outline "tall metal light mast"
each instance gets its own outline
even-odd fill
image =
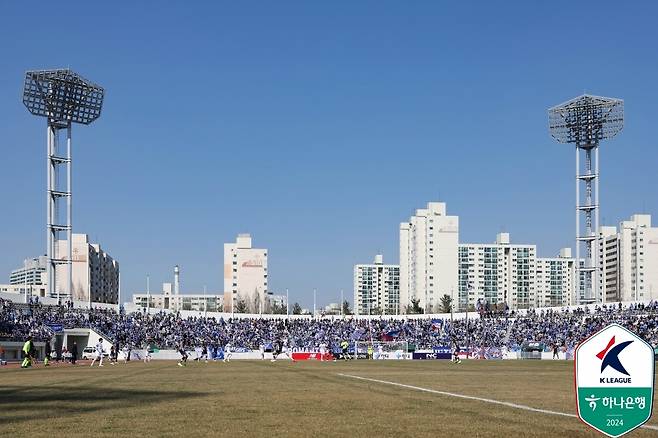
[[[71,131],[72,123],[90,124],[100,116],[104,95],[104,88],[94,84],[68,69],[26,71],[23,94],[23,102],[31,114],[47,118],[47,225],[48,291],[50,297],[56,297],[61,302],[60,292],[62,288],[57,286],[56,269],[58,265],[67,265],[68,276],[67,293],[73,300],[72,273],[72,216]],[[67,240],[67,254],[60,254],[60,241]],[[65,144],[61,139],[63,131],[66,133]],[[61,234],[66,234],[66,239],[60,238]]]
[[[605,139],[612,138],[623,129],[624,104],[623,100],[589,95],[582,95],[552,108],[548,109],[550,134],[559,142],[576,144],[576,284],[580,285],[581,277],[584,281],[584,292],[581,297],[581,303],[602,302],[601,289],[598,279],[600,272],[598,251],[599,215],[599,141]],[[584,246],[585,256],[581,267],[580,246]],[[584,155],[584,166],[580,161]],[[581,232],[581,225],[584,225],[584,232]],[[581,187],[585,188],[581,195]]]

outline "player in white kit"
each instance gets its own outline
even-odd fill
[[[151,361],[152,357],[153,348],[151,344],[149,343],[147,343],[144,354],[144,363],[147,363]]]
[[[224,355],[223,362],[229,362],[232,355],[231,348],[232,348],[230,344],[231,343],[227,343],[224,348]]]
[[[103,350],[104,352],[103,343],[103,339],[99,337],[99,340],[95,347],[96,351],[96,355],[93,360],[90,366],[92,368],[97,359],[99,360],[99,367],[103,367]]]

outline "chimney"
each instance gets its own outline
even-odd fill
[[[178,265],[177,264],[174,268],[174,293],[177,297],[178,296],[180,292],[180,270]]]

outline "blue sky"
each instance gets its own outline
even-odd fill
[[[655,25],[658,7],[654,2],[481,2],[361,2],[210,2],[196,6],[143,2],[139,5],[69,4],[59,17],[48,8],[5,2],[0,8],[0,118],[3,128],[1,173],[0,282],[7,282],[10,270],[20,265],[23,258],[45,252],[45,120],[30,116],[21,103],[22,76],[27,69],[69,67],[107,88],[102,117],[90,127],[74,127],[74,229],[89,235],[121,262],[123,298],[144,287],[147,272],[155,286],[172,279],[173,264],[181,264],[183,292],[222,290],[222,245],[242,232],[251,232],[256,246],[269,248],[270,285],[276,292],[290,288],[291,300],[311,307],[313,287],[318,289],[319,304],[337,301],[342,288],[351,300],[354,263],[368,262],[380,251],[388,262],[398,262],[398,225],[430,200],[446,201],[449,213],[459,215],[461,242],[490,242],[501,229],[511,233],[512,242],[537,244],[540,255],[550,256],[574,241],[574,154],[571,146],[555,143],[548,134],[546,109],[584,92],[625,99],[625,131],[601,147],[601,215],[610,225],[637,212],[657,213],[656,180],[655,103],[658,99],[658,31]]]

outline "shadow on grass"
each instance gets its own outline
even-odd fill
[[[37,418],[68,416],[115,409],[128,409],[142,405],[150,405],[162,402],[174,402],[178,400],[206,396],[205,392],[167,391],[155,391],[119,388],[110,388],[67,386],[48,387],[44,388],[36,387],[31,388],[12,386],[1,386],[0,391],[0,424],[20,423],[26,421],[32,421]]]

